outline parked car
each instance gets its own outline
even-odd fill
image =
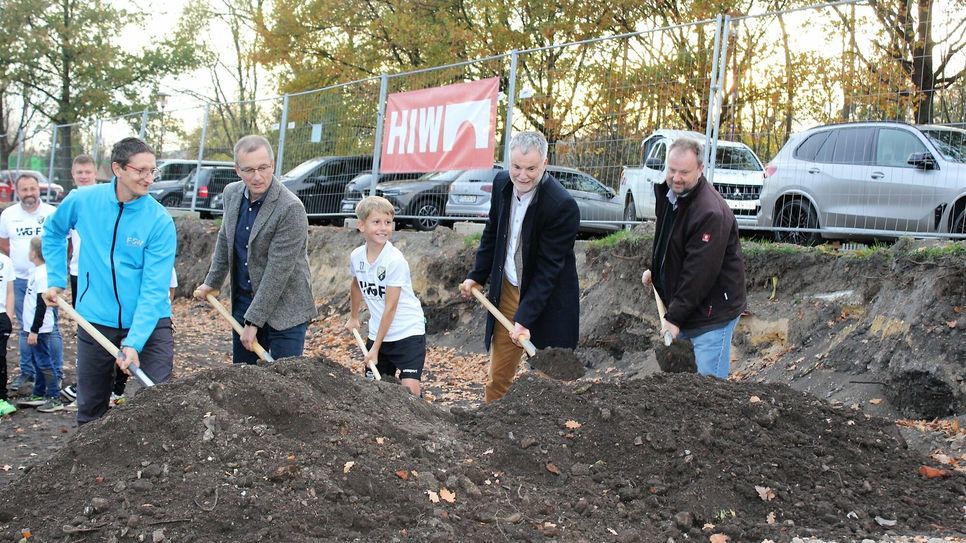
[[[556,178],[575,199],[580,210],[581,223],[580,233],[595,233],[615,231],[620,228],[619,221],[623,221],[623,207],[614,190],[610,189],[588,174],[575,169],[551,165],[547,167],[547,171]],[[497,173],[504,169],[500,163],[489,169],[469,170],[460,175],[450,186],[449,197],[446,204],[446,215],[481,220],[488,216],[494,179]]]
[[[178,207],[182,205],[184,186],[186,178],[175,179],[175,180],[159,181],[153,182],[148,193],[166,207]]]
[[[219,166],[214,167],[208,166],[194,172],[183,182],[183,207],[190,207],[194,200],[194,209],[199,211],[201,218],[211,218],[214,214],[223,214],[223,208],[220,196],[228,184],[240,180],[233,166],[229,167]]]
[[[166,181],[183,180],[195,170],[198,166],[198,160],[182,159],[162,159],[157,161],[157,166],[159,170],[160,174],[159,182]],[[200,162],[202,166],[211,166],[232,167],[235,165],[230,161],[224,161],[204,160]]]
[[[375,194],[387,198],[394,206],[398,222],[411,224],[417,231],[432,231],[441,223],[440,217],[444,214],[450,184],[464,171],[462,169],[422,174],[381,174]],[[359,176],[347,185],[345,195],[341,205],[342,213],[353,214],[356,205],[368,191],[373,174],[368,173]],[[400,215],[410,215],[416,218],[406,219],[399,218]]]
[[[54,203],[61,201],[64,196],[64,190],[63,186],[57,183],[50,183],[45,175],[39,171],[22,169],[18,170],[0,170],[0,201],[7,202],[16,201],[15,180],[23,173],[28,173],[38,178],[40,189],[40,197],[43,202]]]
[[[774,231],[776,240],[810,244],[818,243],[822,238],[892,237],[881,232],[946,233],[966,233],[966,130],[936,125],[914,125],[898,122],[860,122],[821,126],[791,136],[767,168],[761,197],[762,209],[758,223],[762,227],[813,228],[823,232]]]
[[[685,137],[704,142],[706,136],[697,132],[661,129],[656,131],[641,143],[641,167],[624,167],[620,182],[620,199],[624,206],[624,219],[628,221],[655,219],[655,202],[654,185],[664,183],[667,176],[667,150],[674,140]],[[736,217],[739,226],[752,226],[756,224],[760,205],[759,200],[764,170],[761,161],[749,147],[741,143],[718,139],[715,157],[714,186],[724,198]]]
[[[363,171],[372,169],[372,156],[325,156],[307,160],[294,168],[281,177],[281,182],[301,199],[309,216],[320,222],[328,222],[341,212],[341,204],[347,184]]]

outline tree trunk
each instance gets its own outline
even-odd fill
[[[912,73],[913,83],[918,90],[916,106],[916,124],[928,124],[932,122],[933,104],[935,89],[935,77],[933,65],[933,49],[934,45],[931,26],[932,0],[919,0],[917,4],[918,10],[918,21],[917,36],[913,50],[913,62]]]

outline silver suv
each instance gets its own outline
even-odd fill
[[[776,240],[807,244],[819,243],[820,239],[894,237],[901,234],[966,233],[966,130],[935,125],[913,125],[897,122],[858,122],[823,126],[792,135],[766,169],[758,225],[765,228],[818,229],[822,231],[775,231]]]

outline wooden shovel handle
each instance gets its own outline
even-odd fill
[[[231,326],[240,337],[243,332],[243,328],[231,314],[217,299],[218,291],[213,291],[207,294],[206,299]],[[259,344],[257,340],[253,340],[253,351],[261,358],[265,361],[270,363],[275,361],[273,357]]]
[[[116,346],[89,322],[78,313],[64,298],[57,296],[56,300],[58,307],[74,320],[80,326],[106,350],[115,357],[123,358],[123,351]],[[131,364],[128,368],[138,381],[145,387],[153,387],[155,384],[137,365]]]
[[[368,350],[364,341],[359,332],[357,328],[352,328],[352,333],[358,345],[362,351],[364,356],[368,356]],[[374,375],[375,380],[379,381],[381,378],[380,374],[374,362],[369,361],[371,362],[367,365]]]
[[[652,289],[659,314],[663,327],[663,321],[665,321],[666,312],[666,308],[657,291],[652,281]],[[665,346],[670,346],[673,341],[670,331],[664,329],[663,339]]]
[[[499,310],[496,306],[495,307],[477,287],[472,287],[472,293],[501,324],[505,327],[507,331],[512,333],[514,329],[514,324],[509,321]],[[529,339],[519,338],[519,341],[529,356],[535,356],[536,352],[535,346]]]

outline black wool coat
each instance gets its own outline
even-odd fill
[[[545,173],[527,210],[521,230],[523,268],[519,306],[513,320],[530,330],[532,343],[538,348],[555,347],[576,348],[579,331],[579,289],[574,246],[580,222],[579,209],[574,199],[554,177]],[[482,235],[474,266],[468,277],[481,285],[489,284],[488,297],[494,305],[499,306],[509,233],[510,207],[513,196],[513,186],[507,171],[498,173],[494,181],[489,217]],[[496,322],[492,315],[488,315],[484,344],[488,350]]]

